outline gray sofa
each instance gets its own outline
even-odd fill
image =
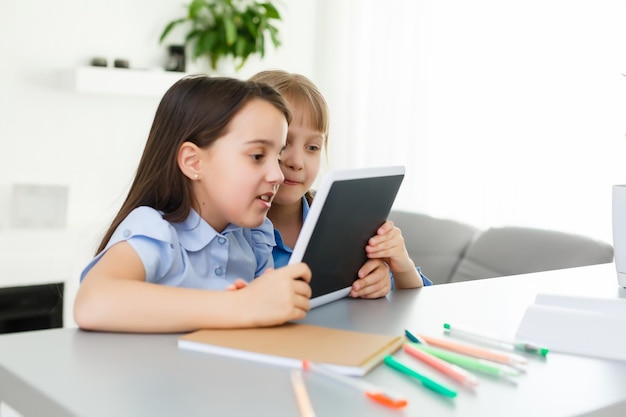
[[[613,262],[613,248],[610,244],[584,236],[556,231],[521,227],[503,227],[481,230],[471,225],[454,220],[438,218],[419,213],[393,210],[389,217],[402,231],[407,249],[412,259],[435,284],[439,284],[573,267]]]

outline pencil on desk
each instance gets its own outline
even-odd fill
[[[302,372],[297,369],[293,369],[291,375],[292,385],[295,393],[301,417],[315,417],[315,413],[305,384],[302,376]]]

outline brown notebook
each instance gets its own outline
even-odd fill
[[[363,376],[382,361],[385,356],[398,350],[405,341],[404,336],[397,336],[366,333],[299,323],[288,323],[281,326],[262,328],[211,330],[200,330],[181,336],[178,341],[179,348],[192,350],[300,368],[303,359],[326,365],[338,372],[348,375]]]

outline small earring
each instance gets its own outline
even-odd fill
[[[194,179],[197,180],[200,178],[199,174],[195,174]]]

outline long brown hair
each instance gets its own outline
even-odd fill
[[[251,77],[249,80],[268,84],[273,87],[286,98],[291,105],[302,110],[304,118],[311,123],[311,127],[324,135],[323,145],[325,154],[327,150],[329,131],[329,109],[326,101],[319,89],[310,79],[301,74],[295,73],[291,73],[281,70],[266,70],[258,73]],[[310,190],[304,195],[310,205],[312,202],[314,193]]]
[[[272,87],[264,83],[221,77],[211,77],[204,75],[186,76],[174,84],[164,95],[157,109],[147,141],[132,184],[127,197],[104,236],[96,253],[102,252],[115,230],[131,211],[140,206],[148,206],[163,212],[163,218],[171,222],[182,222],[187,218],[195,200],[192,191],[191,182],[179,169],[177,159],[178,148],[185,142],[191,142],[201,148],[207,148],[227,132],[230,121],[245,104],[255,98],[267,101],[283,113],[289,123],[291,119],[291,114],[283,97]]]

